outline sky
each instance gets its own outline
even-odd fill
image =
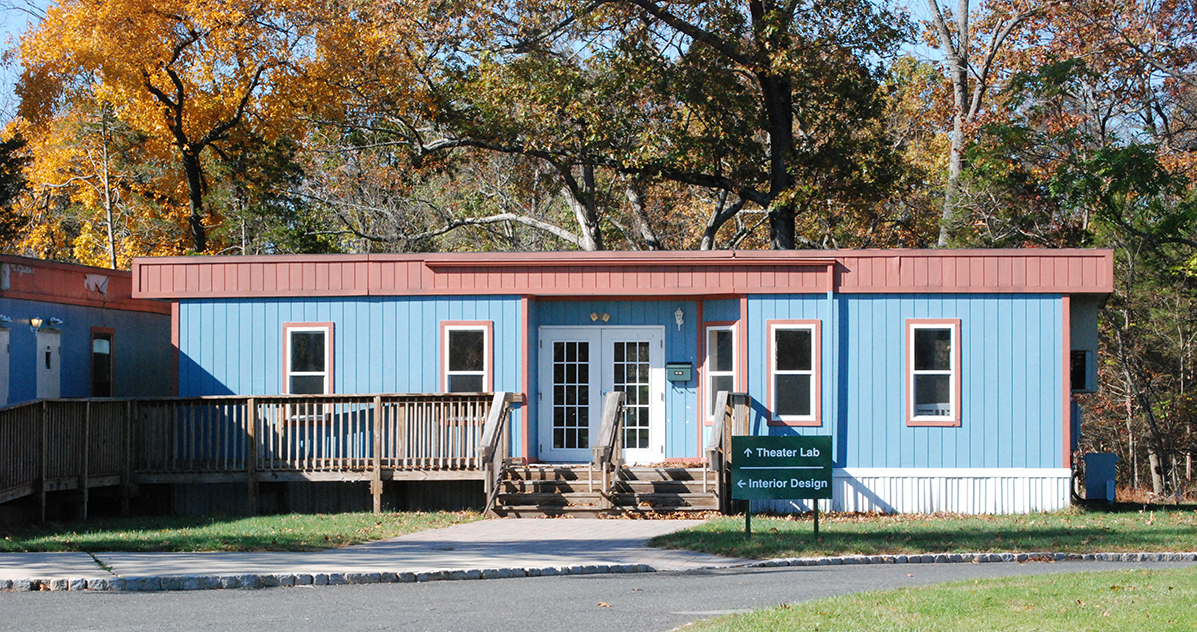
[[[31,13],[39,13],[49,4],[48,0],[0,0],[0,44],[6,52],[16,43],[17,39],[29,26],[32,17]],[[17,103],[13,91],[20,69],[10,60],[6,58],[0,61],[0,123],[9,121],[15,113]]]

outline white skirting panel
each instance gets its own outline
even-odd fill
[[[1059,510],[1069,506],[1073,472],[1066,468],[1020,469],[924,468],[846,468],[833,470],[833,497],[831,501],[820,501],[820,510],[856,512],[913,513],[1011,514]],[[752,511],[798,512],[810,510],[811,501],[752,501]]]

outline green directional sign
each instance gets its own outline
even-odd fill
[[[732,436],[731,473],[732,498],[747,500],[772,499],[832,499],[832,439],[828,436]]]

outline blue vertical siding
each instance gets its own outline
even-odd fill
[[[440,392],[440,323],[447,320],[488,320],[494,322],[494,389],[520,392],[519,342],[519,298],[487,297],[284,299],[188,301],[180,303],[180,394],[186,396],[220,394],[273,394],[283,392],[283,323],[326,322],[334,323],[334,391],[339,393]]]
[[[46,320],[53,317],[62,319],[60,343],[61,353],[60,393],[61,397],[88,397],[91,389],[91,327],[113,329],[114,396],[121,397],[167,396],[172,394],[172,357],[169,315],[81,306],[0,297],[0,312],[13,320],[6,325],[9,329],[9,405],[36,399],[36,374],[33,368],[40,359],[36,349],[35,333],[29,329],[29,319],[38,316]]]
[[[745,380],[756,402],[753,417],[754,433],[832,435],[838,467],[977,468],[1057,467],[1062,448],[1062,303],[1059,295],[803,295],[750,295],[745,314],[738,299],[707,300],[703,307],[704,321],[741,321],[748,358]],[[698,363],[698,304],[693,301],[530,301],[526,336],[521,332],[519,297],[348,298],[184,301],[180,306],[180,394],[277,393],[282,391],[282,324],[289,322],[334,322],[335,331],[335,392],[435,392],[440,390],[440,322],[447,320],[488,320],[494,322],[494,388],[518,393],[522,386],[521,350],[528,349],[529,402],[513,419],[514,454],[522,452],[521,415],[527,414],[532,446],[537,442],[539,326],[664,326],[664,360]],[[960,318],[961,326],[962,427],[956,428],[912,428],[905,425],[905,320],[913,318]],[[767,320],[816,319],[822,322],[822,428],[767,427]],[[687,384],[665,384],[666,458],[700,457],[698,372]],[[609,321],[596,325],[589,316],[593,311],[611,314]],[[679,331],[673,313],[680,307],[685,321]],[[14,358],[20,336],[13,334]]]
[[[704,320],[709,322],[722,321],[738,321],[740,317],[740,299],[718,299],[712,300],[704,301],[703,306],[704,316]]]
[[[539,433],[540,406],[539,387],[539,337],[538,332],[540,324],[539,303],[530,299],[528,309],[527,338],[526,342],[528,365],[528,393],[529,401],[526,407],[528,434],[530,438],[528,442],[532,454],[524,455],[530,457],[536,457]]]
[[[837,467],[964,468],[1059,468],[1058,456],[1062,451],[1062,303],[1059,295],[838,295],[830,299],[822,295],[750,296],[748,318],[749,386],[759,406],[754,416],[755,432],[825,434],[835,438]],[[823,326],[823,426],[819,428],[766,428],[765,398],[767,373],[767,321],[774,319],[820,319]],[[905,415],[905,322],[913,318],[961,319],[961,428],[907,427]]]

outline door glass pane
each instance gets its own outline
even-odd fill
[[[325,372],[325,332],[292,331],[291,336],[290,353],[291,351],[290,368],[291,372]]]
[[[649,342],[629,342],[614,342],[615,350],[613,354],[615,365],[614,375],[624,378],[615,380],[613,386],[615,390],[624,392],[626,396],[623,420],[624,424],[624,449],[646,449],[650,447],[649,436],[650,401],[649,392]]]
[[[951,370],[951,345],[952,331],[947,328],[919,328],[914,330],[914,367],[916,371],[927,370],[946,371]]]
[[[776,370],[788,371],[793,370],[808,371],[812,369],[812,342],[811,331],[807,329],[776,329],[775,336]]]
[[[554,342],[553,357],[553,419],[552,440],[554,449],[589,449],[589,421],[590,417],[588,395],[589,383],[589,342]]]

